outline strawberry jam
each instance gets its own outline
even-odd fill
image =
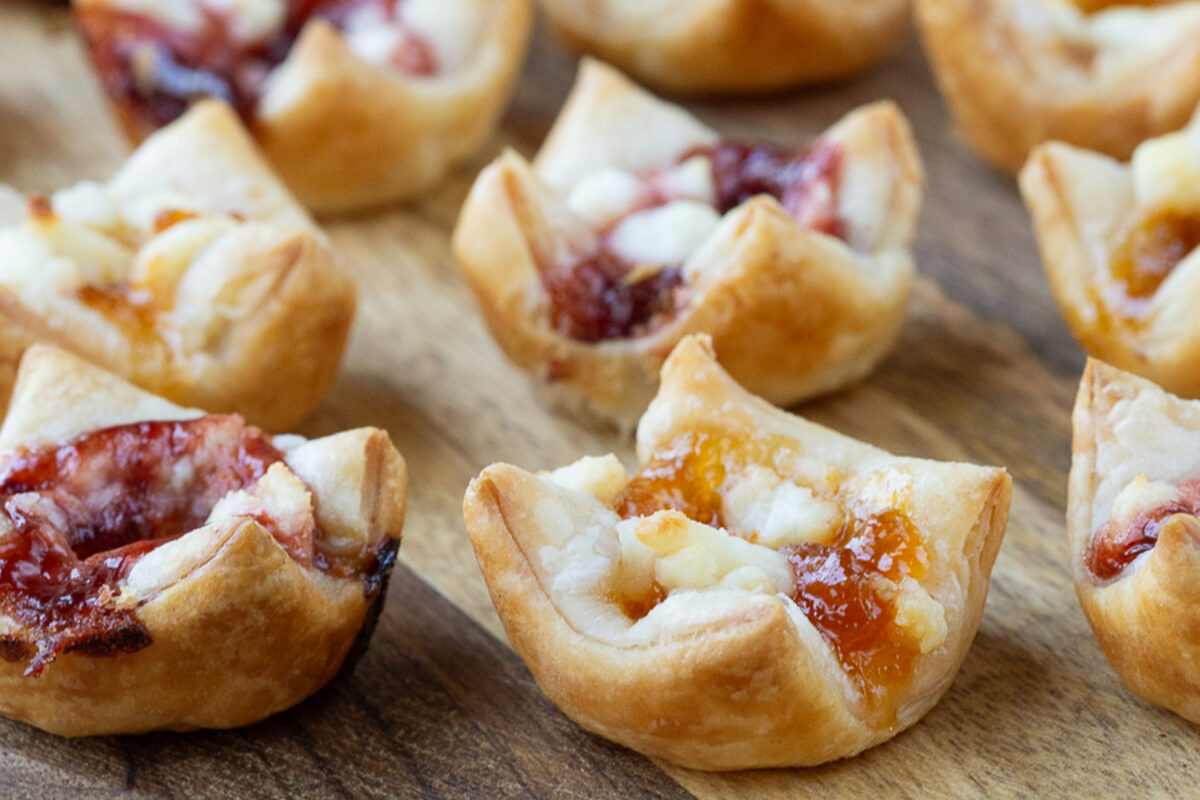
[[[888,689],[906,682],[918,653],[908,642],[895,621],[896,609],[883,586],[910,576],[920,580],[930,563],[918,529],[900,509],[857,511],[852,503],[843,506],[846,516],[832,544],[801,543],[786,546],[780,551],[791,567],[794,580],[793,599],[834,652],[844,669],[870,703],[879,703]],[[641,468],[614,503],[621,517],[645,516],[664,509],[674,509],[699,522],[726,529],[729,533],[755,542],[757,532],[737,530],[728,525],[723,509],[723,494],[730,481],[752,464],[777,465],[793,453],[788,442],[736,441],[722,433],[703,431],[683,434],[653,455]],[[646,598],[621,598],[627,614],[636,620],[664,598],[661,590]]]
[[[548,298],[551,325],[561,334],[580,341],[593,342],[646,335],[671,318],[685,304],[687,295],[681,264],[642,265],[628,261],[610,247],[609,236],[623,218],[601,229],[596,250],[568,267],[548,269],[542,272],[542,282]],[[645,176],[642,200],[627,215],[664,205],[674,200],[657,183],[661,175],[691,157],[702,156],[710,161],[716,194],[714,207],[722,215],[754,196],[766,194],[776,198],[801,225],[837,237],[845,235],[837,210],[837,195],[840,177],[841,148],[831,143],[818,143],[807,152],[799,153],[771,145],[724,142],[712,147],[692,149],[667,169]]]
[[[1121,291],[1121,302],[1127,314],[1136,317],[1144,313],[1150,300],[1178,264],[1200,245],[1200,215],[1160,214],[1140,221],[1123,231],[1120,240],[1113,251],[1110,270]]]
[[[114,602],[120,584],[141,555],[203,524],[216,502],[230,492],[252,484],[283,456],[260,430],[245,425],[239,416],[211,416],[188,421],[135,423],[90,433],[62,445],[10,451],[0,465],[0,556],[0,612],[19,623],[36,638],[35,642],[0,636],[0,656],[14,660],[30,659],[27,674],[36,675],[60,653],[76,651],[94,656],[135,651],[149,644],[149,637],[130,609]]]
[[[691,151],[687,156],[704,155],[711,159],[717,196],[716,209],[723,214],[757,195],[772,195],[804,227],[842,238],[844,234],[837,207],[842,155],[840,146],[832,143],[819,142],[806,152],[799,152],[765,143],[750,144],[734,142],[723,142],[714,147]]]
[[[1200,515],[1200,479],[1181,484],[1177,489],[1178,497],[1175,501],[1155,509],[1142,512],[1126,525],[1118,526],[1111,520],[1097,530],[1085,554],[1085,561],[1095,577],[1102,581],[1114,580],[1138,555],[1153,549],[1157,542],[1162,522],[1176,514]]]
[[[344,28],[355,12],[373,7],[384,21],[395,22],[400,0],[289,0],[287,16],[280,30],[259,41],[238,41],[228,15],[208,8],[201,0],[190,0],[206,18],[197,31],[175,30],[149,16],[98,6],[82,7],[75,12],[94,63],[110,97],[116,101],[128,130],[140,139],[182,115],[193,102],[206,97],[222,99],[231,104],[246,121],[251,122],[268,74],[284,61],[308,20],[319,16],[339,28]],[[428,42],[410,31],[403,31],[389,61],[396,70],[413,75],[433,75],[438,67]]]

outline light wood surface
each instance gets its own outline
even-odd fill
[[[899,347],[873,377],[852,390],[798,409],[816,421],[902,454],[1005,465],[1017,481],[1012,516],[978,637],[954,685],[938,707],[909,732],[857,758],[815,769],[712,775],[652,763],[580,731],[554,710],[505,644],[463,528],[460,510],[464,486],[484,465],[500,459],[538,470],[611,450],[633,463],[630,444],[548,413],[489,339],[449,252],[448,235],[475,172],[505,145],[531,155],[549,127],[573,78],[573,59],[540,29],[502,131],[483,152],[416,207],[326,221],[328,231],[363,290],[360,316],[342,374],[325,403],[301,432],[319,434],[366,423],[384,426],[408,460],[412,484],[402,559],[374,645],[355,671],[300,707],[243,731],[66,741],[0,720],[0,795],[107,796],[125,789],[148,795],[524,797],[754,797],[1183,796],[1193,794],[1200,730],[1132,696],[1109,669],[1078,608],[1069,577],[1063,518],[1070,453],[1069,412],[1083,358],[1055,311],[1036,257],[1031,230],[1011,180],[988,171],[954,135],[916,41],[867,79],[837,87],[760,99],[687,104],[703,119],[728,136],[801,144],[853,107],[876,98],[894,97],[914,122],[929,175],[916,255],[921,275]],[[41,191],[113,171],[125,153],[64,12],[32,3],[0,6],[0,180],[25,191]]]

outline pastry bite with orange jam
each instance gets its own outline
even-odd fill
[[[1153,383],[1096,360],[1088,360],[1073,413],[1073,458],[1070,476],[1067,521],[1072,569],[1079,601],[1112,668],[1129,688],[1145,699],[1200,723],[1200,552],[1200,403],[1173,396]]]
[[[574,49],[609,61],[642,82],[662,91],[696,93],[760,92],[841,79],[865,71],[888,56],[905,37],[910,9],[909,0],[799,0],[765,3],[754,0],[715,0],[698,4],[656,0],[543,0],[542,5],[553,28]]]
[[[61,350],[36,344],[24,356],[8,414],[0,430],[0,714],[66,736],[233,727],[251,723],[296,704],[352,663],[368,642],[400,541],[408,485],[404,461],[381,429],[363,428],[308,441],[298,436],[269,436],[237,415],[216,415],[176,406]]]
[[[838,389],[866,375],[888,352],[904,319],[913,267],[909,250],[921,198],[922,169],[907,122],[893,104],[883,102],[854,111],[804,149],[725,140],[678,107],[654,98],[602,63],[585,59],[565,108],[532,165],[510,151],[481,172],[463,208],[454,237],[455,253],[498,344],[517,365],[532,373],[573,409],[631,427],[653,396],[660,366],[675,344],[690,333],[709,333],[727,369],[751,390],[782,406]]]
[[[1105,156],[1054,142],[1037,149],[1021,174],[1021,189],[1035,226],[1044,265],[1055,298],[1073,333],[1090,355],[1147,378],[1182,396],[1200,397],[1200,331],[1192,308],[1200,294],[1200,115],[1186,129],[1140,144],[1127,166]]]
[[[550,699],[580,725],[637,751],[696,769],[717,770],[812,765],[857,754],[898,734],[933,707],[956,675],[981,619],[991,569],[1006,527],[1012,481],[1002,469],[897,457],[777,409],[740,388],[717,364],[707,337],[685,337],[664,365],[662,387],[637,428],[638,470],[630,476],[614,455],[588,459],[539,475],[503,463],[487,467],[468,489],[463,510],[476,555],[508,637]]]
[[[1125,160],[1140,142],[1183,127],[1200,101],[1200,3],[1196,0],[1159,1],[1071,0],[915,0],[919,27],[940,88],[960,129],[974,150],[990,163],[1010,173],[1019,170],[1037,144],[1059,140]]]
[[[355,310],[356,293],[352,280],[343,273],[327,240],[270,170],[235,116],[223,103],[204,103],[143,143],[107,183],[83,182],[45,197],[30,197],[24,220],[0,231],[0,403],[8,398],[20,353],[34,340],[56,344],[173,401],[221,412],[238,411],[253,423],[279,431],[317,407],[336,373]]]
[[[523,60],[532,22],[532,0],[104,0],[72,0],[76,18],[101,81],[126,134],[136,142],[182,115],[197,99],[223,99],[237,110],[289,187],[315,212],[340,211],[418,197],[439,181],[451,165],[473,154],[489,136],[503,110]]]

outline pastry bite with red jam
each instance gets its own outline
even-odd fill
[[[0,430],[0,714],[66,736],[233,727],[251,723],[296,704],[324,685],[367,645],[399,544],[406,500],[406,464],[381,429],[363,428],[308,441],[296,436],[271,437],[236,415],[214,415],[177,406],[58,349],[36,344],[24,356],[8,416]]]
[[[31,196],[24,220],[0,231],[0,401],[7,399],[21,352],[33,341],[52,342],[173,401],[221,412],[238,411],[252,423],[280,431],[315,409],[336,373],[354,314],[356,293],[352,280],[340,270],[329,243],[264,162],[234,114],[223,103],[205,102],[143,143],[107,183],[84,182],[46,196]]]
[[[1141,143],[1127,166],[1100,154],[1053,142],[1037,149],[1021,174],[1021,189],[1034,222],[1044,266],[1060,310],[1085,350],[1095,357],[1148,378],[1174,393],[1200,398],[1200,330],[1194,309],[1200,294],[1200,119],[1199,115],[1186,129]]]
[[[656,0],[543,0],[542,5],[553,28],[572,48],[607,60],[645,84],[667,92],[708,93],[759,92],[840,79],[868,70],[891,53],[907,33],[910,8],[909,0],[796,0],[766,3],[755,0],[717,0],[700,3],[678,3]]]
[[[180,116],[199,98],[219,98],[236,108],[290,188],[313,212],[340,211],[416,197],[438,182],[450,166],[474,153],[490,134],[502,112],[524,57],[532,20],[532,0],[163,0],[73,0],[77,19],[97,71],[126,134],[136,142]]]
[[[1088,360],[1073,413],[1073,460],[1070,474],[1067,523],[1072,569],[1079,601],[1108,661],[1123,682],[1144,699],[1173,711],[1193,722],[1200,722],[1200,403],[1173,396],[1153,383],[1096,360]]]
[[[1182,128],[1200,100],[1200,1],[1188,0],[915,0],[918,24],[940,88],[960,129],[979,156],[1005,171],[1016,172],[1040,142],[1061,141],[1126,159],[1141,141]]]
[[[978,628],[993,563],[1005,530],[1012,482],[1002,469],[897,457],[784,412],[744,391],[717,364],[707,337],[686,337],[665,363],[661,389],[637,428],[638,469],[631,477],[614,455],[587,459],[539,476],[507,464],[490,465],[469,487],[464,504],[465,519],[479,564],[508,637],[550,699],[580,725],[630,748],[692,768],[714,770],[813,765],[857,754],[896,735],[929,712],[952,681]]]
[[[533,164],[508,151],[481,173],[464,206],[454,236],[455,253],[498,344],[517,365],[536,375],[572,408],[631,427],[653,396],[663,360],[686,334],[710,334],[725,367],[747,388],[781,406],[840,388],[866,375],[889,350],[904,319],[913,267],[909,250],[921,197],[922,169],[907,122],[892,103],[879,103],[853,112],[804,149],[725,140],[678,107],[659,101],[599,62],[584,59],[576,87]]]

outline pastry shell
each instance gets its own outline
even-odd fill
[[[1020,187],[1035,228],[1044,268],[1056,301],[1073,334],[1090,355],[1147,378],[1180,396],[1200,397],[1200,326],[1195,325],[1195,299],[1200,293],[1200,259],[1197,251],[1179,262],[1149,299],[1146,308],[1135,319],[1106,299],[1105,287],[1111,282],[1111,241],[1137,209],[1131,168],[1104,155],[1053,141],[1036,149],[1020,174]],[[1200,117],[1192,125],[1200,125]]]
[[[907,32],[909,0],[718,0],[711,2],[608,0],[542,0],[553,29],[575,49],[607,60],[646,84],[667,92],[720,93],[772,90],[842,78],[864,71],[889,55]]]
[[[340,578],[299,566],[253,518],[237,517],[202,527],[154,550],[155,568],[140,572],[134,612],[153,641],[141,650],[100,657],[71,652],[60,654],[38,678],[23,676],[25,664],[0,660],[0,713],[64,736],[231,727],[249,724],[298,703],[329,681],[342,667],[356,642],[363,647],[383,598],[383,587],[368,597],[361,574]],[[404,462],[381,429],[364,428],[284,447],[286,463],[310,491],[318,530],[359,548],[379,547],[379,577],[386,581],[403,523],[407,482]],[[90,431],[136,422],[188,419],[203,416],[145,392],[63,351],[37,344],[26,353],[10,411],[0,431],[0,448],[56,443]],[[20,636],[20,625],[0,613],[0,634]]]
[[[1165,707],[1194,722],[1200,722],[1200,621],[1196,611],[1200,596],[1200,520],[1183,512],[1163,521],[1154,549],[1140,555],[1113,580],[1101,582],[1093,575],[1085,560],[1095,532],[1110,519],[1117,494],[1139,476],[1173,485],[1200,478],[1200,403],[1174,397],[1152,383],[1097,360],[1088,360],[1073,413],[1073,460],[1070,474],[1067,525],[1072,569],[1080,604],[1112,668],[1129,688],[1148,701]]]
[[[564,195],[582,176],[612,166],[638,175],[673,162],[692,148],[715,144],[719,136],[679,108],[651,97],[600,61],[584,60],[572,95],[532,165],[509,150],[481,173],[465,203],[454,234],[454,251],[495,339],[513,362],[551,385],[558,400],[580,412],[631,427],[655,393],[660,366],[676,344],[689,333],[709,333],[725,367],[749,390],[783,406],[840,388],[865,376],[889,352],[905,316],[914,266],[909,251],[919,209],[924,174],[907,121],[893,103],[879,103],[854,111],[821,137],[844,148],[839,211],[846,225],[848,242],[803,227],[772,197],[760,194],[730,211],[684,266],[693,275],[691,301],[672,318],[645,335],[594,343],[573,340],[552,328],[540,272],[565,258],[592,234],[565,206]]]
[[[990,572],[1006,526],[1012,481],[1004,470],[897,457],[781,411],[742,390],[717,364],[705,337],[688,337],[664,365],[662,389],[637,429],[640,459],[681,433],[713,426],[739,440],[782,436],[796,443],[797,450],[851,480],[871,473],[910,492],[912,518],[937,554],[922,584],[944,608],[947,635],[942,645],[917,659],[909,683],[891,691],[894,714],[880,717],[868,709],[830,649],[795,603],[781,594],[707,590],[665,602],[635,624],[619,610],[609,585],[622,558],[610,540],[618,516],[598,498],[506,464],[491,465],[470,485],[463,505],[467,528],[493,600],[512,645],[525,660],[544,692],[573,720],[588,729],[648,755],[703,770],[812,765],[852,755],[897,735],[933,707],[952,681],[976,631],[986,597]]]
[[[228,105],[208,100],[145,141],[103,189],[120,206],[152,203],[152,212],[173,213],[178,202],[190,211],[236,221],[232,228],[189,255],[185,267],[156,298],[152,331],[118,313],[89,305],[73,292],[46,288],[41,277],[55,257],[65,223],[53,212],[31,210],[25,226],[36,241],[49,243],[41,261],[30,269],[31,292],[9,283],[0,286],[0,390],[6,399],[19,355],[31,341],[45,341],[70,350],[166,398],[218,412],[239,411],[255,424],[280,431],[317,407],[335,376],[354,314],[356,289],[337,264],[329,243],[270,170]],[[149,230],[129,252],[130,266],[147,253],[154,234]],[[0,239],[0,259],[14,259],[17,239]],[[158,254],[163,263],[178,260],[174,253]]]
[[[1061,0],[916,0],[917,18],[938,82],[956,121],[976,153],[1005,171],[1016,172],[1037,144],[1055,139],[1125,159],[1141,141],[1182,127],[1200,100],[1200,3],[1190,0],[1152,7],[1125,6],[1089,14]]]
[[[525,56],[532,25],[533,0],[463,0],[477,19],[477,42],[463,62],[444,74],[414,77],[363,60],[350,49],[340,31],[324,19],[314,18],[305,25],[285,60],[272,71],[250,124],[265,154],[294,193],[314,213],[347,211],[421,196],[439,182],[451,166],[476,152],[491,134],[505,107]],[[146,135],[131,112],[114,100],[116,113],[130,138],[137,140]],[[117,6],[112,0],[72,0],[77,11]]]

